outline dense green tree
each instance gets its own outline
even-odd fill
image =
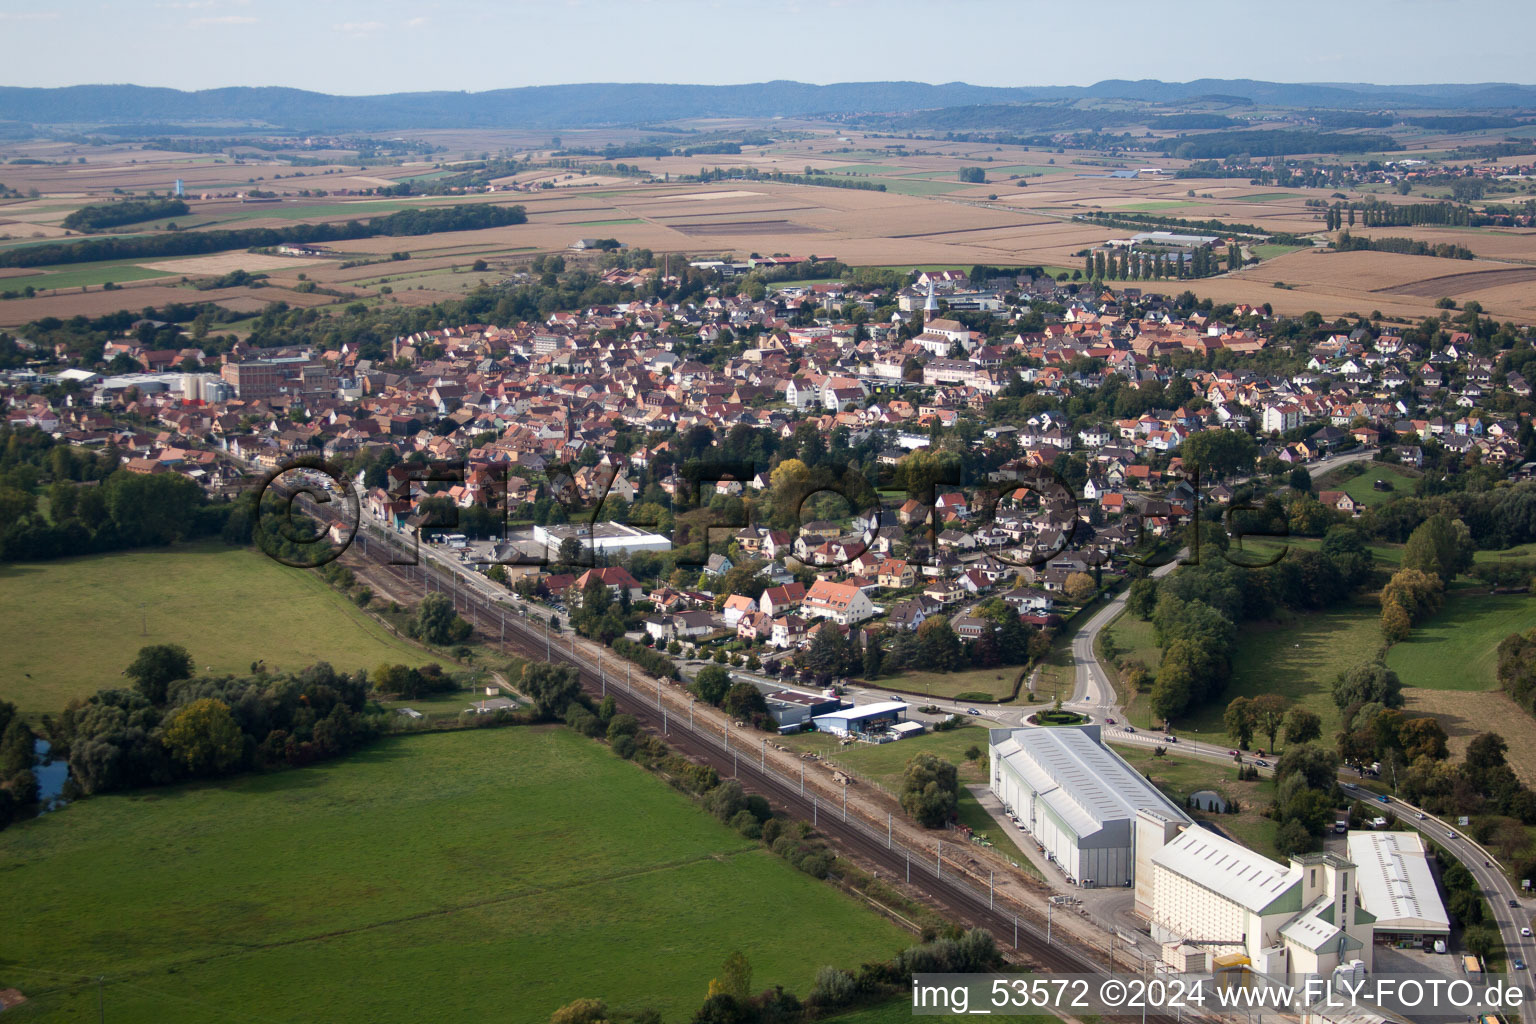
[[[217,699],[203,698],[192,702],[175,712],[166,723],[163,741],[174,759],[196,777],[226,773],[240,763],[244,749],[244,738],[230,711],[230,706]]]
[[[1292,707],[1285,717],[1285,737],[1287,745],[1293,745],[1314,742],[1321,738],[1321,718],[1316,713],[1301,707]]]
[[[429,643],[442,646],[458,643],[468,638],[471,632],[471,625],[455,612],[453,603],[447,595],[438,592],[427,594],[420,603],[413,623],[416,635]]]
[[[193,659],[186,649],[176,644],[162,644],[141,647],[134,661],[125,669],[125,674],[134,680],[136,689],[153,703],[161,705],[165,702],[169,685],[172,681],[189,678],[192,674],[194,667]]]
[[[950,818],[958,805],[958,774],[955,766],[931,753],[923,752],[910,759],[904,773],[899,798],[904,810],[915,820],[927,828],[942,828]]]
[[[1465,571],[1471,567],[1475,548],[1466,525],[1459,520],[1454,521],[1441,513],[1427,519],[1412,532],[1404,549],[1401,564],[1404,569],[1416,569],[1430,575],[1438,576],[1447,586],[1458,573]]]
[[[689,689],[700,699],[711,705],[720,707],[731,687],[732,681],[729,669],[716,665],[709,665],[700,669]]]
[[[1391,708],[1402,707],[1404,700],[1401,692],[1402,684],[1396,673],[1379,660],[1361,663],[1339,674],[1333,683],[1333,697],[1335,705],[1342,709],[1358,704],[1375,703]]]
[[[580,692],[579,674],[574,667],[534,662],[528,662],[524,666],[519,688],[533,701],[534,707],[542,719],[553,720],[562,718],[568,706],[579,698]]]
[[[1229,429],[1199,430],[1183,441],[1179,450],[1187,471],[1197,465],[1205,479],[1226,477],[1251,473],[1258,455],[1258,445],[1254,438],[1245,431]]]

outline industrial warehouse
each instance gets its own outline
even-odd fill
[[[1136,830],[1138,847],[1137,910],[1148,920],[1153,938],[1164,944],[1164,960],[1190,969],[1191,961],[1202,963],[1208,954],[1230,964],[1234,956],[1258,973],[1275,978],[1327,974],[1358,961],[1366,971],[1371,968],[1374,919],[1355,896],[1356,865],[1337,855],[1321,853],[1292,857],[1287,867],[1205,828],[1145,810],[1138,817]]]
[[[1173,821],[1188,823],[1190,818],[1124,760],[1102,743],[1098,725],[1080,727],[997,729],[988,731],[993,794],[1019,819],[1071,883],[1086,886],[1127,886],[1133,881],[1135,865],[1135,820],[1138,810],[1151,810]]]

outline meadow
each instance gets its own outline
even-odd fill
[[[434,660],[428,652],[396,637],[309,571],[283,566],[253,548],[235,548],[216,542],[40,562],[0,564],[0,646],[8,652],[0,680],[0,699],[12,700],[25,714],[58,713],[69,699],[86,697],[102,688],[125,685],[121,673],[142,645],[173,642],[188,648],[200,672],[245,673],[258,658],[274,669],[298,669],[323,659],[344,672],[373,667],[382,661],[419,664]]]
[[[84,1019],[95,1015],[99,989],[107,1017],[115,1021],[298,1020],[352,1021],[485,1020],[542,1024],[558,1006],[578,997],[599,997],[621,1013],[655,1007],[669,1023],[689,1019],[726,954],[739,948],[752,964],[755,989],[778,984],[804,995],[819,966],[885,959],[913,940],[907,933],[705,815],[685,795],[564,727],[531,727],[392,738],[344,761],[228,782],[96,798],[0,833],[0,856],[8,866],[10,940],[0,964],[0,987],[16,987],[30,998],[6,1020]]]
[[[1399,674],[1405,685],[1436,689],[1476,691],[1497,689],[1497,646],[1508,635],[1531,628],[1536,622],[1536,597],[1528,594],[1453,596],[1441,611],[1414,629],[1406,640],[1392,646],[1386,663]]]

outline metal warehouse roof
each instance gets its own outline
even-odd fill
[[[1262,913],[1289,893],[1296,897],[1295,911],[1301,910],[1299,895],[1300,869],[1287,867],[1204,828],[1192,827],[1184,830],[1154,855],[1154,862],[1256,913]]]
[[[1025,728],[1013,730],[1008,738],[996,744],[997,753],[1080,838],[1097,832],[1110,822],[1133,819],[1139,809],[1149,809],[1185,822],[1189,817],[1129,765],[1100,742],[1098,726],[1081,728]]]
[[[1352,831],[1347,838],[1349,858],[1357,865],[1357,886],[1361,905],[1375,917],[1377,930],[1412,932],[1449,932],[1449,918],[1436,887],[1421,837],[1415,832],[1371,831]]]
[[[886,701],[842,710],[815,717],[817,721],[828,718],[833,718],[848,721],[857,721],[903,711],[907,709],[909,705],[903,702],[895,701]]]

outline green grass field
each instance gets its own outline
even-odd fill
[[[1512,559],[1527,559],[1536,558],[1536,542],[1501,550],[1480,550],[1474,553],[1474,562],[1499,562]]]
[[[1267,203],[1279,200],[1296,199],[1297,193],[1273,192],[1267,192],[1240,196],[1229,196],[1224,199],[1248,203]]]
[[[968,725],[942,732],[927,732],[920,736],[885,744],[855,743],[844,746],[836,737],[826,733],[808,733],[783,736],[776,741],[797,751],[813,751],[861,778],[876,782],[893,792],[898,792],[907,763],[919,753],[933,753],[958,766],[967,765],[964,753],[970,746],[978,746],[985,752],[988,739],[986,728]],[[974,781],[984,781],[985,772],[965,770],[961,774],[976,774]]]
[[[296,669],[324,659],[341,671],[370,668],[382,661],[421,664],[434,659],[429,653],[395,637],[309,571],[285,567],[255,549],[206,544],[0,566],[0,648],[6,651],[0,682],[0,699],[12,700],[26,714],[61,711],[68,699],[88,696],[101,688],[126,685],[121,673],[142,645],[179,642],[190,651],[200,671],[209,666],[215,673],[246,673],[253,660],[264,659],[271,669]]]
[[[1318,489],[1342,489],[1356,502],[1371,507],[1383,504],[1397,497],[1414,495],[1419,477],[1419,473],[1389,464],[1372,463],[1366,464],[1366,472],[1344,482],[1338,487],[1318,485]],[[1379,491],[1374,488],[1374,482],[1379,479],[1389,484],[1394,488],[1388,491]]]
[[[1277,693],[1318,714],[1323,721],[1322,735],[1330,738],[1340,728],[1340,715],[1331,698],[1331,684],[1338,673],[1375,656],[1382,643],[1379,625],[1379,607],[1371,602],[1332,611],[1293,616],[1279,623],[1244,623],[1234,652],[1232,680],[1220,697],[1173,724],[1180,735],[1194,734],[1216,743],[1225,742],[1226,732],[1221,719],[1227,703],[1235,697]]]
[[[1301,247],[1269,243],[1261,243],[1249,246],[1250,251],[1261,260],[1266,260],[1295,251]]]
[[[144,268],[131,261],[104,261],[95,263],[69,264],[38,268],[39,273],[0,279],[0,290],[19,290],[29,285],[39,290],[98,286],[107,282],[117,283],[171,277],[169,272]]]
[[[1450,597],[1442,611],[1414,629],[1407,640],[1392,646],[1386,662],[1397,673],[1405,685],[1447,690],[1489,690],[1497,688],[1497,646],[1507,635],[1536,626],[1536,595],[1467,595]]]
[[[1152,623],[1123,612],[1103,632],[1114,644],[1114,663],[1129,659],[1142,661],[1154,679],[1161,659],[1161,651],[1155,644]],[[1152,728],[1148,693],[1131,694],[1126,691],[1113,664],[1107,666],[1128,721],[1140,728]]]
[[[987,186],[955,181],[929,180],[906,178],[884,178],[880,181],[886,186],[886,190],[891,193],[917,196],[942,194],[970,188],[981,188]]]
[[[573,222],[573,226],[596,226],[619,225],[647,223],[644,218],[618,218],[616,219],[605,219]]]
[[[953,697],[962,693],[984,693],[999,699],[1007,698],[1020,671],[1021,666],[999,666],[993,668],[944,673],[936,672],[906,671],[899,675],[883,677],[877,680],[880,686],[911,693],[942,697]]]
[[[98,975],[107,1018],[115,1021],[306,1020],[342,1021],[497,1020],[543,1024],[555,1008],[577,997],[603,997],[616,1012],[656,1007],[670,1023],[690,1018],[727,953],[740,948],[754,967],[754,988],[780,984],[804,996],[819,966],[885,959],[912,941],[910,935],[713,820],[662,781],[564,728],[515,728],[392,738],[344,761],[228,782],[98,798],[0,833],[0,857],[7,866],[8,930],[0,987],[18,987],[31,1001],[5,1015],[18,1021],[95,1019]]]

